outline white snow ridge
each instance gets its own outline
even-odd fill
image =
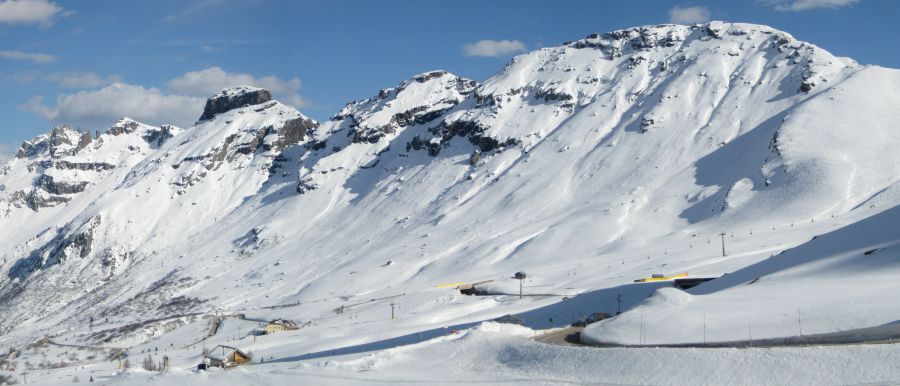
[[[456,383],[827,384],[900,381],[900,349],[889,343],[900,337],[900,211],[900,70],[860,65],[763,25],[714,22],[692,26],[656,25],[609,32],[516,56],[504,69],[481,83],[438,70],[419,74],[368,99],[349,103],[326,122],[316,122],[256,87],[234,87],[212,96],[194,127],[150,126],[125,118],[95,135],[62,126],[26,142],[0,175],[0,375],[50,384],[92,379],[115,385],[151,381],[163,384],[351,384],[381,382]],[[234,368],[197,370],[205,353],[218,345],[234,347],[252,359]],[[588,325],[579,337],[564,329],[601,311],[612,317]],[[285,331],[260,334],[267,320],[287,319]],[[523,326],[488,322],[506,315]]]

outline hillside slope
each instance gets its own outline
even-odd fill
[[[365,100],[350,103],[327,122],[316,122],[272,99],[268,91],[249,87],[230,88],[211,98],[199,123],[183,130],[138,126],[133,132],[113,128],[96,138],[60,129],[28,142],[0,176],[0,273],[0,345],[20,345],[46,335],[90,343],[135,347],[176,328],[196,328],[199,318],[214,314],[246,313],[315,321],[317,327],[296,334],[318,337],[301,347],[262,340],[256,349],[289,356],[289,350],[322,350],[539,308],[584,291],[607,290],[597,307],[550,319],[553,326],[615,304],[616,293],[635,293],[626,305],[637,303],[650,289],[633,287],[632,280],[658,273],[722,274],[743,268],[825,232],[873,215],[898,203],[898,74],[897,70],[862,66],[765,26],[712,22],[698,26],[658,25],[615,31],[516,56],[502,71],[480,83],[442,71],[425,72]],[[433,288],[446,283],[494,280],[497,288],[517,289],[508,276],[526,270],[528,292],[548,295],[498,301]],[[366,304],[353,313],[336,315],[334,308],[396,295],[405,318],[385,319],[385,303]],[[66,178],[79,192],[59,188],[57,177],[67,164],[91,164],[102,170],[69,170]],[[367,323],[368,333],[361,337],[340,332],[349,323]],[[729,257],[719,257],[719,232],[729,232]],[[169,317],[173,323],[135,328],[133,324]],[[47,205],[28,205],[38,196]]]

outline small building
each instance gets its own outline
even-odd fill
[[[661,274],[654,274],[650,277],[638,279],[634,280],[635,283],[641,283],[663,281],[669,281],[675,279],[687,277],[689,273],[678,273],[680,274],[669,275],[669,276]]]
[[[272,334],[285,331],[292,330],[296,330],[300,327],[295,323],[291,321],[284,319],[274,319],[267,324],[265,328],[266,334]]]
[[[205,363],[210,367],[214,367],[231,368],[243,364],[250,363],[252,359],[250,355],[237,348],[229,346],[219,345],[209,351],[205,358]]]
[[[520,318],[508,314],[506,315],[492,320],[493,322],[510,324],[523,325],[524,325],[524,320]]]

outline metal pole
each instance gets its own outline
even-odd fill
[[[748,323],[748,333],[749,345],[752,346],[752,338],[751,325],[752,324]]]
[[[722,242],[722,256],[724,257],[728,255],[726,255],[725,244],[725,238],[723,237],[727,234],[724,232],[720,233],[720,234]]]
[[[799,335],[801,336],[803,335],[802,330],[801,316],[800,312],[800,308],[798,306],[797,310],[798,322]]]
[[[641,324],[640,335],[640,344],[642,344],[642,346],[645,342],[645,338],[643,316],[643,312],[641,312],[640,317]]]
[[[706,326],[706,313],[704,313],[703,316],[703,339],[704,345],[707,341]]]
[[[618,294],[617,297],[617,315],[620,314],[621,314],[621,294]]]
[[[521,278],[520,280],[520,300],[523,296],[523,292],[522,290],[523,288],[523,284]]]

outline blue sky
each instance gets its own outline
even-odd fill
[[[841,56],[849,56],[862,63],[900,68],[896,21],[900,15],[900,1],[875,0],[610,1],[505,1],[465,0],[443,1],[162,0],[146,1],[94,0],[0,0],[0,147],[0,153],[15,151],[21,141],[47,131],[56,122],[92,130],[102,129],[124,114],[152,124],[169,123],[188,125],[200,114],[205,97],[233,83],[249,83],[271,89],[276,98],[295,106],[314,119],[326,119],[348,101],[368,97],[417,73],[442,68],[479,81],[500,70],[513,54],[580,38],[588,34],[639,25],[671,22],[692,23],[711,19],[768,24]]]

